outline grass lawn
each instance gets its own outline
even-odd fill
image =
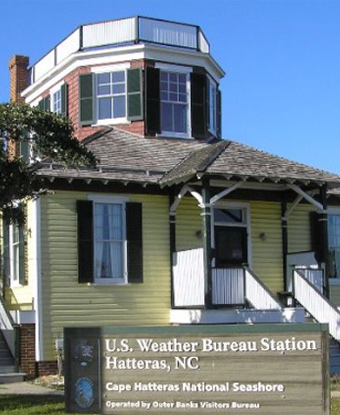
[[[0,414],[7,415],[65,415],[64,396],[52,396],[30,395],[0,395]]]
[[[51,397],[35,395],[0,395],[0,414],[7,415],[66,415],[64,408],[64,398],[61,396],[49,396]],[[333,398],[331,406],[331,415],[340,415],[340,398]]]

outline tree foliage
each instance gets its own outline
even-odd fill
[[[36,107],[31,107],[25,104],[11,103],[0,104],[0,214],[6,222],[18,221],[22,223],[24,219],[22,206],[19,201],[36,198],[47,190],[45,185],[36,174],[38,170],[41,159],[47,159],[65,167],[94,167],[96,163],[94,155],[74,137],[74,129],[72,124],[66,117],[50,112],[43,111]],[[15,155],[11,149],[27,141],[32,148],[32,154],[39,154],[39,158],[31,158],[29,162],[18,155],[18,151]]]

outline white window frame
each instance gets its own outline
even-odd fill
[[[94,125],[104,125],[125,124],[129,124],[132,122],[127,119],[128,113],[128,104],[127,81],[127,71],[131,66],[129,62],[125,64],[109,65],[104,66],[92,67],[91,71],[94,75],[94,87],[93,96],[95,101],[94,104]],[[122,72],[124,71],[125,75],[125,117],[116,118],[98,119],[99,109],[99,102],[97,93],[98,79],[97,75],[105,73]]]
[[[15,224],[10,224],[9,227],[9,267],[10,287],[17,287],[21,286],[20,281],[20,234],[19,225]],[[17,229],[18,235],[18,241],[14,243],[14,235],[15,229]],[[14,257],[15,249],[17,249],[17,258]]]
[[[213,250],[215,247],[215,224],[220,226],[233,227],[241,227],[246,228],[247,232],[247,249],[248,263],[251,268],[252,264],[252,255],[251,232],[251,222],[250,205],[246,203],[220,202],[222,203],[217,203],[212,206],[211,234],[211,246]],[[240,210],[244,211],[244,223],[232,223],[228,224],[215,221],[215,209],[231,209]],[[213,268],[215,265],[215,258],[213,261]]]
[[[156,63],[155,67],[162,72],[166,72],[173,73],[182,74],[186,75],[186,86],[187,104],[186,102],[187,108],[187,133],[182,133],[162,130],[162,120],[160,119],[161,133],[156,136],[165,137],[181,138],[192,139],[191,112],[191,90],[190,75],[193,71],[191,67],[187,67],[162,63]],[[163,103],[160,97],[160,105]],[[161,110],[160,112],[160,116],[161,118]]]
[[[94,265],[93,272],[94,278],[93,280],[95,285],[128,285],[127,258],[127,247],[126,224],[126,203],[128,202],[128,198],[121,196],[109,196],[89,195],[88,200],[91,200],[93,203],[93,251]],[[95,204],[106,204],[118,204],[122,206],[122,229],[123,251],[123,255],[122,264],[123,274],[121,278],[102,278],[96,277],[96,243],[94,225],[95,227]]]
[[[61,114],[62,107],[61,100],[61,87],[64,83],[64,81],[63,81],[61,82],[60,82],[52,88],[50,90],[50,108],[51,112],[58,114]],[[55,111],[55,96],[59,91],[59,102],[58,111]]]

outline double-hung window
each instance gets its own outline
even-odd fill
[[[126,119],[126,71],[117,71],[115,72],[110,72],[97,74],[96,82],[97,81],[96,89],[97,87],[97,116],[98,120],[109,119]]]
[[[104,197],[93,195],[90,200],[77,200],[78,226],[78,278],[80,283],[114,284],[137,283],[143,282],[143,260],[142,237],[142,203],[128,202],[124,197]]]
[[[52,98],[52,111],[57,114],[61,114],[62,112],[62,107],[61,102],[62,104],[61,93],[61,89],[58,89],[57,91],[53,93]]]
[[[10,269],[11,285],[15,285],[19,284],[20,266],[20,246],[19,229],[19,225],[10,225],[9,231],[9,238],[10,246],[9,244],[10,254]]]
[[[24,234],[23,229],[20,225],[14,224],[8,225],[3,222],[3,250],[2,254],[3,272],[8,279],[11,286],[15,286],[24,284],[25,280],[25,259],[24,257],[25,253]]]
[[[124,203],[110,203],[94,202],[94,236],[95,280],[100,281],[110,279],[117,282],[125,282],[126,268],[124,258],[126,258],[126,242],[124,217],[125,207]]]
[[[161,125],[161,134],[171,134],[172,136],[185,137],[189,137],[189,104],[188,81],[188,74],[184,73],[168,72],[170,71],[161,70],[160,77]]]

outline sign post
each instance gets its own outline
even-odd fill
[[[328,337],[327,326],[317,324],[300,325],[283,324],[279,325],[241,325],[157,327],[66,328],[64,333],[65,349],[65,389],[66,411],[70,413],[120,415],[142,415],[146,412],[157,414],[161,411],[166,415],[184,414],[203,415],[267,414],[272,415],[330,415],[329,384]]]

